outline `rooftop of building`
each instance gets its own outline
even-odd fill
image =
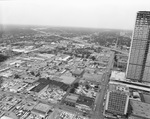
[[[109,91],[112,92],[110,91],[123,92],[129,92],[129,88],[127,86],[119,84],[109,84]]]
[[[82,95],[80,95],[77,101],[78,104],[82,104],[87,106],[92,107],[94,103],[94,98],[87,97]]]
[[[46,58],[51,58],[55,56],[54,54],[50,54],[45,53],[41,54],[38,54],[38,56]]]
[[[118,80],[125,81],[126,80],[125,76],[125,72],[117,71],[112,71],[110,79],[113,80]]]
[[[135,100],[130,100],[130,104],[132,108],[132,113],[133,115],[138,116],[142,118],[149,118],[150,116],[150,104]]]
[[[145,103],[149,103],[150,105],[150,94],[146,94],[142,93],[144,100]]]
[[[33,109],[33,111],[37,111],[43,113],[47,113],[45,112],[49,111],[50,108],[52,108],[48,105],[43,103],[40,103],[36,105]]]
[[[76,102],[79,97],[79,95],[73,94],[69,94],[66,98],[66,100],[74,100]]]
[[[82,74],[84,70],[83,69],[75,68],[77,69],[73,69],[71,70],[72,74],[77,75],[81,75]]]
[[[4,116],[1,117],[1,119],[14,119],[10,117],[4,115]]]
[[[101,73],[90,73],[84,72],[83,77],[85,80],[94,81],[100,81],[101,77],[102,79],[103,72]]]
[[[106,111],[113,114],[125,115],[127,111],[128,103],[129,96],[126,95],[122,93],[118,92],[114,91],[116,92],[111,92],[107,94],[110,94],[106,96],[109,96],[107,98],[106,107]]]
[[[60,81],[66,84],[72,84],[74,82],[75,78],[72,76],[67,76],[63,75],[59,77],[63,79]]]

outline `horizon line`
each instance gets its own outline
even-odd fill
[[[55,25],[49,25],[35,24],[1,24],[0,22],[0,26],[7,26],[11,25],[14,26],[12,25],[17,26],[21,25],[24,26],[37,26],[50,27],[58,27],[71,28],[78,28],[85,29],[83,28],[87,29],[85,28],[90,29],[99,29],[112,30],[124,30],[133,31],[133,29],[126,29],[122,28],[124,29],[116,28],[103,28],[95,27],[91,27],[77,26],[69,26]]]

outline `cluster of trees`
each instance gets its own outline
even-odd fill
[[[118,39],[118,44],[116,45],[120,46],[127,45],[125,46],[130,47],[131,38],[130,37],[122,36],[119,35],[118,32],[103,32],[101,33],[97,34],[99,35],[93,35],[92,37],[93,41],[90,42],[94,42],[98,43],[103,46],[108,46],[108,48],[111,44],[112,45],[117,42],[117,37]]]
[[[40,73],[38,73],[40,72],[36,73],[33,71],[29,72],[34,76],[36,77],[40,76]]]
[[[0,78],[0,89],[1,87],[3,82],[3,78],[1,76]]]
[[[128,47],[130,47],[131,39],[128,37],[120,37],[118,43],[119,46],[126,45]]]
[[[76,88],[80,85],[79,84],[77,81],[76,83],[74,83],[70,91],[70,93],[74,93]],[[88,90],[90,87],[88,84],[85,84],[85,88]]]
[[[2,62],[8,59],[9,57],[2,54],[0,54],[0,62]]]
[[[79,84],[77,81],[76,83],[74,83],[70,91],[70,93],[74,93],[76,88],[80,85]]]

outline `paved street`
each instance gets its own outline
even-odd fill
[[[101,84],[101,90],[98,95],[98,100],[97,98],[95,110],[93,116],[92,114],[92,119],[104,119],[103,112],[104,108],[103,104],[104,100],[104,97],[106,93],[107,87],[109,80],[110,71],[113,66],[113,61],[114,63],[113,59],[114,61],[114,53],[112,53],[112,54],[109,61],[106,73],[103,74],[102,79],[104,79],[104,80]]]

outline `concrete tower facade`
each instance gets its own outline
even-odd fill
[[[126,75],[128,79],[130,79],[134,81],[143,82],[150,82],[150,11],[139,11],[137,14],[136,19],[134,31],[132,38],[130,50],[129,58],[128,62]]]

